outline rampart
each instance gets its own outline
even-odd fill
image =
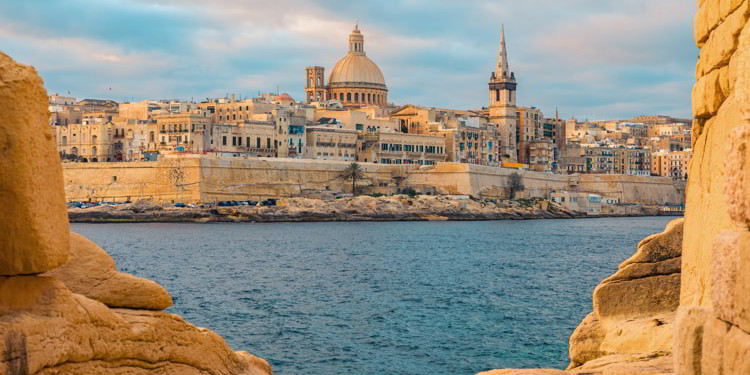
[[[259,158],[248,159],[199,156],[166,157],[158,162],[106,163],[64,163],[65,189],[68,200],[127,201],[143,198],[161,201],[198,202],[294,197],[322,198],[351,192],[351,182],[340,177],[350,163],[335,161]],[[433,192],[443,194],[461,194],[487,198],[507,198],[509,175],[519,173],[522,177],[525,188],[518,197],[547,197],[551,190],[573,190],[591,192],[618,199],[625,203],[664,204],[682,204],[682,191],[670,178],[659,178],[616,175],[563,175],[454,163],[441,163],[433,167],[360,163],[364,170],[364,178],[356,184],[360,192],[393,194],[408,186],[420,192]]]

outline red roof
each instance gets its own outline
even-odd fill
[[[282,93],[282,94],[274,98],[274,101],[294,101],[294,99],[287,93]]]

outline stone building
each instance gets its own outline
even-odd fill
[[[501,40],[496,59],[496,69],[491,74],[488,93],[489,105],[489,121],[497,126],[498,132],[498,147],[501,148],[500,154],[509,156],[507,161],[518,161],[517,140],[516,132],[518,123],[516,104],[516,91],[517,85],[514,73],[510,71],[508,61],[504,30],[504,26],[501,35]]]
[[[529,145],[534,140],[542,137],[543,131],[542,125],[544,118],[542,112],[538,108],[532,107],[518,107],[517,110],[516,139],[516,143],[518,147],[518,162],[523,163],[529,163]]]
[[[94,162],[105,162],[114,161],[114,143],[116,140],[115,127],[113,122],[107,122],[88,124],[72,124],[56,126],[54,128],[57,149],[58,153],[63,160]]]
[[[527,162],[530,170],[542,172],[553,172],[555,165],[554,163],[555,159],[555,146],[552,140],[547,138],[538,138],[530,141],[528,145],[529,151],[529,156]]]
[[[670,152],[666,151],[660,151],[652,153],[651,168],[651,174],[660,176],[669,177],[680,180],[687,180],[690,161],[692,157],[692,149],[686,149],[688,150]]]
[[[277,139],[275,130],[277,125],[272,121],[261,121],[245,120],[241,123],[221,123],[212,125],[211,130],[210,144],[206,151],[214,155],[236,157],[246,156],[259,157],[275,157],[277,153],[279,139]]]
[[[325,78],[325,68],[318,66],[310,66],[306,68],[306,80],[305,84],[306,102],[318,102],[330,100],[336,100],[342,103],[345,107],[352,108],[371,106],[386,106],[388,102],[388,91],[383,74],[378,66],[370,59],[366,55],[364,47],[364,37],[356,25],[349,37],[348,54],[335,64],[326,83]]]
[[[446,161],[445,144],[444,138],[436,135],[422,135],[397,132],[385,132],[378,131],[360,133],[357,146],[357,161],[385,164],[405,164],[434,165],[438,162]]]
[[[201,153],[205,151],[210,142],[211,126],[211,119],[207,111],[197,111],[188,113],[168,114],[158,115],[154,117],[158,128],[158,147],[160,151],[171,151]]]
[[[357,147],[357,131],[348,129],[334,125],[315,125],[306,127],[306,137],[305,158],[310,159],[347,161],[356,161]]]

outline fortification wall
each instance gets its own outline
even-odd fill
[[[247,159],[200,156],[168,156],[157,162],[99,163],[68,163],[64,165],[65,189],[68,200],[126,201],[142,198],[160,201],[205,202],[228,200],[255,200],[269,198],[300,197],[318,198],[351,192],[351,182],[340,177],[350,163],[337,161],[260,158]],[[458,194],[489,198],[508,198],[509,175],[517,172],[521,175],[525,189],[516,196],[546,198],[551,190],[574,190],[598,193],[610,197],[618,197],[622,202],[653,204],[682,202],[682,195],[669,178],[650,178],[633,176],[593,175],[570,176],[520,170],[454,163],[442,163],[430,168],[414,166],[361,163],[365,177],[357,183],[359,192],[392,194],[404,187],[411,187],[421,192],[433,191],[443,194]]]
[[[266,158],[250,159],[204,157],[201,160],[201,201],[250,200],[266,198],[301,197],[317,197],[330,194],[351,193],[351,181],[340,177],[351,162],[335,161]],[[407,170],[415,167],[382,165],[367,163],[359,163],[364,171],[364,178],[357,182],[358,191],[368,192],[394,193],[397,187],[395,182],[398,177],[406,174]]]
[[[440,191],[452,194],[462,194],[488,198],[506,198],[508,194],[509,176],[514,173],[519,173],[522,177],[525,189],[517,194],[518,197],[538,197],[545,198],[551,190],[569,189],[569,176],[518,170],[514,168],[501,168],[455,163],[440,163],[433,168],[427,168],[410,172],[405,181],[407,186],[422,187],[435,187]]]
[[[670,177],[653,177],[637,176],[615,175],[579,175],[578,191],[589,192],[612,198],[619,198],[620,202],[627,203],[658,204],[684,204],[684,188],[682,183],[673,181]]]
[[[67,163],[63,164],[66,198],[70,201],[114,201],[118,202],[133,201],[141,198],[159,201],[174,201],[191,202],[200,200],[200,159],[196,157],[186,157],[177,159],[170,158],[157,162],[97,163]]]

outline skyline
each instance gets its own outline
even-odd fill
[[[536,106],[551,117],[557,107],[562,118],[601,119],[629,118],[638,115],[659,114],[690,118],[690,97],[698,51],[692,40],[692,20],[695,4],[666,0],[655,4],[642,0],[627,0],[605,5],[592,0],[573,0],[564,5],[548,0],[525,3],[470,1],[459,4],[445,1],[390,1],[389,5],[338,1],[291,1],[280,4],[220,0],[209,6],[195,0],[119,1],[76,1],[0,2],[0,40],[5,52],[38,69],[50,93],[117,100],[168,99],[196,100],[236,93],[244,97],[279,89],[299,100],[304,100],[304,66],[324,65],[327,75],[335,62],[346,54],[347,38],[357,18],[366,40],[366,54],[382,68],[392,103],[474,110],[487,105],[486,87],[499,44],[501,22],[505,24],[510,67],[518,79],[518,106]]]

